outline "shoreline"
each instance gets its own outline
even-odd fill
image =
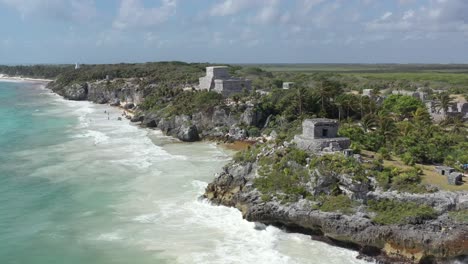
[[[10,76],[2,74],[0,74],[0,81],[11,82],[23,82],[42,83],[48,83],[54,81],[51,79],[31,78],[27,77],[17,76]]]

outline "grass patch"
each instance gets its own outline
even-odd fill
[[[263,194],[262,199],[265,200],[274,196],[283,202],[295,202],[302,198],[306,198],[313,195],[307,191],[305,186],[310,180],[310,175],[309,170],[303,165],[306,165],[307,154],[301,150],[291,147],[285,149],[277,150],[270,155],[258,158],[260,167],[258,171],[259,176],[254,181],[255,187]]]
[[[404,203],[391,200],[383,200],[379,201],[369,201],[369,210],[374,212],[377,214],[373,219],[373,221],[379,224],[400,224],[419,223],[425,220],[432,219],[436,217],[436,213],[434,209],[428,206],[424,205],[419,205],[415,203],[409,202]]]
[[[460,223],[464,224],[468,224],[468,211],[466,208],[465,210],[455,211],[453,211],[449,212],[449,217],[453,220]]]
[[[318,199],[322,204],[317,208],[321,210],[321,211],[328,212],[340,212],[344,214],[351,214],[354,212],[353,207],[354,209],[355,203],[348,196],[341,194],[342,195],[332,196],[322,196]]]

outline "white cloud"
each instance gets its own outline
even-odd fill
[[[391,12],[386,12],[385,14],[381,16],[380,20],[386,20],[391,17],[393,13]]]
[[[264,5],[258,12],[255,16],[253,20],[255,23],[264,24],[268,24],[278,19],[279,15],[278,7],[279,1],[277,0],[271,0],[269,3]]]
[[[422,6],[416,10],[408,10],[399,15],[385,15],[379,19],[367,23],[366,28],[371,31],[393,31],[416,32],[468,32],[468,1],[462,0],[430,0],[428,4]],[[412,37],[406,37],[406,39],[415,39],[414,35],[409,35]]]
[[[113,24],[114,28],[121,30],[124,29],[140,27],[149,27],[161,24],[161,23],[166,22],[169,18],[175,14],[177,6],[177,0],[162,0],[160,7],[146,8],[144,7],[141,0],[121,0],[118,15]]]
[[[247,0],[226,0],[213,6],[210,10],[210,15],[213,16],[224,16],[233,15],[244,9],[256,4],[255,1]]]
[[[0,0],[0,5],[2,4],[14,9],[21,14],[22,18],[25,19],[30,16],[37,15],[45,16],[45,17],[65,20],[82,21],[87,21],[90,19],[95,17],[97,12],[95,2],[94,0]]]

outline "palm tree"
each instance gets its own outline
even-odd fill
[[[367,114],[369,115],[365,115],[361,120],[360,125],[363,132],[367,133],[373,131],[375,131],[377,128],[377,120],[376,116],[372,114]]]
[[[443,113],[445,117],[447,113],[450,106],[453,102],[453,100],[448,92],[444,92],[436,95],[435,96],[436,102],[436,106],[439,110],[443,112]]]
[[[329,105],[331,100],[342,93],[342,88],[339,83],[329,80],[322,76],[318,78],[318,84],[315,90],[315,93],[317,97],[320,104],[321,109],[319,110],[323,113],[327,113],[326,108],[327,105]]]
[[[389,113],[382,111],[378,113],[377,117],[377,121],[378,127],[377,131],[383,138],[385,143],[386,143],[391,139],[395,137],[398,133],[398,129],[397,129],[395,121]]]
[[[431,117],[429,113],[428,114],[427,109],[419,107],[416,111],[412,113],[413,119],[416,123],[421,123],[426,124],[431,123]]]

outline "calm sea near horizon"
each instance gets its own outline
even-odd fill
[[[124,121],[117,120],[121,112],[115,108],[83,102],[66,101],[37,84],[22,82],[0,82],[0,242],[0,264],[104,263],[265,263],[366,263],[356,259],[357,253],[311,240],[308,236],[286,233],[273,226],[261,231],[255,229],[254,224],[243,220],[240,212],[236,209],[210,205],[199,198],[207,184],[230,159],[232,153],[209,143],[181,143],[154,130],[141,129]]]

